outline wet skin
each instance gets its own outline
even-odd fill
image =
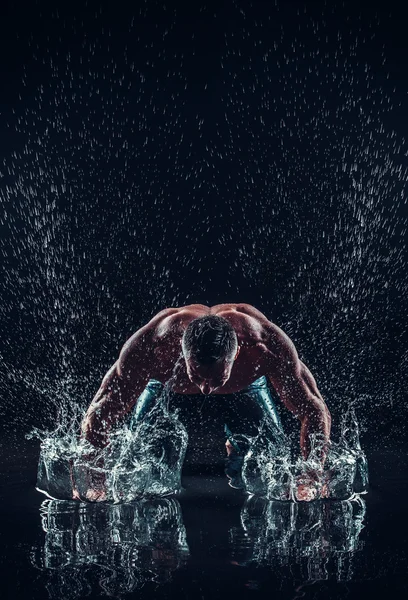
[[[150,379],[158,380],[164,384],[171,379],[173,391],[179,394],[231,394],[242,390],[261,376],[268,377],[284,405],[299,418],[301,424],[300,443],[303,456],[307,458],[310,448],[310,434],[321,434],[326,443],[322,448],[321,461],[323,466],[329,440],[331,420],[329,411],[308,368],[300,361],[293,343],[279,327],[269,321],[260,311],[248,304],[223,304],[212,307],[194,304],[183,307],[165,309],[154,317],[125,343],[116,362],[107,373],[82,422],[82,434],[94,447],[102,447],[106,445],[109,432],[122,417],[133,409],[138,398]],[[207,315],[217,315],[228,320],[234,329],[238,339],[238,350],[235,356],[218,362],[214,365],[202,366],[183,356],[182,339],[185,329],[192,320]]]
[[[258,310],[248,304],[223,304],[212,307],[197,305],[166,309],[157,314],[152,320],[134,334],[123,346],[118,359],[105,376],[99,389],[88,410],[83,425],[83,433],[94,445],[101,446],[109,429],[124,414],[133,409],[137,399],[151,378],[165,383],[172,378],[172,389],[178,394],[196,394],[199,390],[205,394],[230,394],[242,390],[261,376],[267,376],[286,407],[315,430],[329,436],[330,415],[311,373],[299,359],[293,343],[281,329],[272,323]],[[236,332],[239,350],[233,360],[221,361],[215,365],[201,366],[184,358],[181,344],[184,331],[192,320],[209,314],[220,316],[228,320]]]

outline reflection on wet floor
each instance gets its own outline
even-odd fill
[[[356,495],[352,501],[321,501],[309,503],[293,503],[269,501],[253,496],[247,499],[241,511],[241,526],[231,529],[232,558],[236,565],[247,566],[251,564],[281,568],[279,567],[297,564],[300,578],[304,581],[312,581],[328,579],[330,573],[338,581],[350,581],[353,576],[353,559],[355,552],[361,550],[363,543],[359,539],[359,535],[364,526],[366,506],[361,496]]]
[[[50,598],[81,598],[87,590],[95,588],[95,577],[101,593],[116,596],[136,590],[148,581],[163,583],[171,579],[171,573],[185,563],[189,555],[189,551],[179,503],[176,499],[154,498],[141,500],[132,504],[113,505],[89,504],[50,500],[44,501],[41,506],[41,516],[45,539],[43,548],[31,555],[36,567],[51,572],[47,587]]]
[[[80,598],[97,588],[99,593],[117,597],[138,589],[148,582],[159,584],[170,581],[174,572],[187,564],[190,554],[179,501],[173,498],[146,498],[130,504],[103,505],[47,500],[41,504],[41,517],[45,538],[43,547],[32,550],[32,561],[36,567],[46,572],[49,598]],[[353,556],[362,546],[359,535],[364,525],[365,501],[357,495],[353,500],[340,502],[286,503],[248,497],[241,508],[240,525],[229,528],[229,563],[241,566],[256,565],[279,568],[290,563],[299,565],[304,582],[327,579],[330,565],[330,573],[334,573],[337,581],[351,581],[353,573]]]

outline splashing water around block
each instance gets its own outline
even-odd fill
[[[236,440],[242,440],[243,445],[247,450],[243,459],[242,478],[245,489],[249,493],[263,496],[271,500],[311,500],[326,498],[341,500],[350,499],[353,495],[367,491],[368,483],[368,470],[366,457],[360,445],[358,423],[354,412],[351,408],[342,419],[340,438],[338,442],[331,441],[324,468],[321,469],[319,458],[323,442],[316,436],[312,439],[311,450],[307,461],[300,457],[296,461],[292,460],[289,441],[282,431],[268,423],[264,423],[258,435],[254,438],[249,438],[243,435],[234,436]],[[299,488],[303,486],[307,486],[308,492],[307,497],[299,497]]]
[[[78,439],[79,424],[83,415],[78,411],[62,410],[58,419],[59,425],[53,433],[35,430],[31,435],[41,439],[41,450],[38,469],[37,488],[52,498],[72,499],[74,487],[80,499],[89,499],[87,493],[90,488],[97,489],[103,480],[104,492],[103,499],[112,502],[128,502],[145,495],[164,496],[179,492],[181,488],[181,473],[188,441],[187,431],[179,419],[177,412],[170,410],[170,393],[168,385],[153,407],[133,430],[125,425],[111,435],[107,447],[96,452],[87,442]],[[257,435],[251,438],[243,434],[232,435],[234,442],[241,450],[242,480],[245,491],[274,500],[313,500],[321,498],[348,499],[355,494],[366,491],[368,484],[367,460],[359,442],[358,422],[352,409],[343,417],[339,442],[331,442],[324,470],[320,470],[318,458],[322,446],[317,438],[312,439],[312,449],[307,460],[300,458],[292,460],[289,440],[282,431],[266,418],[262,424]],[[298,491],[303,482],[309,488],[308,497],[299,497]],[[311,481],[310,473],[318,473]]]
[[[181,471],[187,445],[187,432],[175,413],[171,414],[166,406],[165,395],[156,405],[134,430],[124,426],[111,435],[109,443],[105,448],[96,452],[88,443],[82,440],[78,441],[79,417],[64,422],[65,414],[61,420],[61,424],[53,433],[36,431],[31,434],[41,439],[41,450],[38,468],[37,488],[52,498],[65,499],[72,499],[74,486],[80,499],[87,499],[87,491],[100,485],[102,480],[105,491],[104,499],[113,502],[128,502],[145,495],[165,496],[181,490]]]

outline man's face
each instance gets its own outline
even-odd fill
[[[208,365],[201,365],[192,359],[186,359],[187,374],[191,382],[199,388],[203,394],[208,395],[224,385],[230,377],[230,376],[234,360],[221,360]]]

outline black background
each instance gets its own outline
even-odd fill
[[[230,530],[240,530],[241,496],[220,479],[209,484],[201,474],[195,483],[200,493],[180,497],[191,555],[186,569],[175,571],[166,586],[144,585],[147,597],[252,597],[258,588],[269,599],[278,589],[280,597],[357,597],[390,594],[399,596],[406,587],[406,381],[408,366],[406,209],[407,126],[407,36],[404,4],[395,0],[360,2],[225,1],[211,2],[56,2],[11,0],[0,3],[0,393],[0,496],[2,511],[0,566],[4,598],[75,597],[76,584],[89,575],[95,579],[89,598],[97,597],[107,572],[81,565],[77,571],[38,567],[36,558],[46,549],[39,511],[43,496],[34,490],[39,443],[21,439],[34,427],[55,429],[58,407],[73,403],[86,407],[126,339],[161,308],[189,303],[251,302],[288,333],[315,376],[332,413],[335,433],[342,413],[353,403],[361,425],[370,468],[370,487],[360,551],[340,554],[335,550],[338,531],[318,556],[329,575],[313,573],[301,546],[274,568],[238,567]],[[351,567],[351,580],[336,580],[336,559]],[[59,526],[78,507],[62,502]],[[54,551],[65,562],[60,544],[71,537],[56,537]]]
[[[194,303],[248,302],[256,306],[289,334],[314,375],[337,423],[342,412],[353,402],[364,431],[364,444],[405,441],[406,396],[405,385],[408,360],[406,235],[407,99],[407,42],[403,6],[396,2],[373,2],[364,7],[356,2],[150,2],[2,2],[0,12],[0,101],[1,287],[0,385],[4,431],[20,437],[34,426],[51,427],[61,398],[87,405],[126,339],[161,308]]]

